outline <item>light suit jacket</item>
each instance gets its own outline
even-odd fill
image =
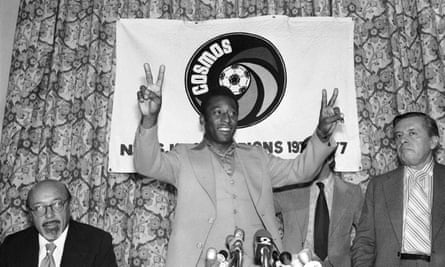
[[[351,260],[350,256],[351,240],[351,234],[353,227],[357,226],[364,198],[359,185],[344,182],[339,176],[334,175],[333,201],[330,216],[330,221],[328,243],[328,256],[324,264],[326,266],[332,266],[349,267]],[[283,243],[283,249],[293,254],[300,252],[304,248],[304,244],[307,234],[309,215],[310,185],[303,187],[274,193],[275,203],[277,213],[282,213],[284,230]]]
[[[98,228],[71,220],[70,222],[61,260],[61,267],[117,267],[116,260],[112,244],[112,238],[110,234]],[[0,267],[25,267],[38,266],[39,248],[38,233],[35,227],[29,227],[29,228],[7,236],[4,242],[0,247]]]
[[[197,145],[189,144],[176,145],[174,149],[166,153],[161,153],[157,133],[157,126],[147,130],[140,128],[136,134],[134,157],[136,169],[138,173],[172,184],[177,188],[177,202],[170,240],[168,245],[167,266],[176,267],[182,266],[186,267],[195,266],[202,255],[207,237],[216,218],[216,202],[215,179],[211,161],[212,153],[203,142]],[[263,224],[281,248],[281,244],[276,224],[272,193],[272,186],[282,186],[286,184],[297,183],[309,179],[315,175],[326,157],[335,149],[335,145],[330,145],[333,141],[322,143],[315,134],[305,151],[306,152],[295,160],[286,160],[273,156],[260,147],[237,144],[235,159],[242,167],[249,192],[257,213]]]
[[[361,267],[364,266],[420,266],[441,267],[445,266],[445,166],[435,163],[433,173],[433,196],[432,219],[432,248],[431,261],[428,265],[424,261],[416,260],[400,260],[398,254],[402,248],[403,208],[403,166],[387,173],[373,178],[368,185],[362,213],[352,251],[353,266]]]

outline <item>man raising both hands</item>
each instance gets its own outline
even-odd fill
[[[328,103],[326,89],[322,93],[322,101],[317,129],[304,152],[294,159],[283,159],[272,155],[261,147],[235,143],[234,136],[238,121],[238,103],[232,92],[224,87],[214,88],[204,96],[200,108],[200,123],[204,129],[204,136],[200,144],[179,144],[169,152],[161,152],[157,132],[157,122],[162,102],[162,88],[166,66],[160,66],[156,83],[154,84],[150,66],[144,63],[147,85],[142,85],[137,93],[141,115],[141,123],[136,133],[134,157],[136,172],[173,185],[177,188],[177,203],[167,255],[167,266],[204,266],[206,251],[211,247],[220,249],[225,247],[225,240],[228,235],[233,233],[235,228],[243,229],[245,233],[244,250],[244,266],[253,266],[253,236],[258,229],[265,229],[270,232],[275,243],[281,250],[281,243],[275,221],[275,214],[271,188],[308,181],[315,176],[325,159],[336,148],[335,143],[331,136],[342,116],[339,108],[334,106],[338,93],[336,88]]]

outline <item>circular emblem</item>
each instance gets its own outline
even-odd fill
[[[231,90],[238,99],[239,105],[238,127],[242,128],[254,125],[266,119],[278,107],[285,93],[286,81],[286,71],[283,59],[274,45],[263,37],[254,34],[237,32],[220,35],[208,41],[199,47],[188,62],[185,75],[185,86],[187,95],[191,104],[198,113],[202,97],[218,86],[224,86]]]

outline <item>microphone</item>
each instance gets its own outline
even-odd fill
[[[210,267],[215,266],[215,265],[217,261],[217,253],[215,248],[209,248],[206,253],[205,263],[205,267]]]
[[[242,256],[243,248],[243,244],[245,236],[245,234],[243,230],[239,228],[236,228],[234,233],[234,237],[232,246],[232,250],[238,253],[241,253]]]
[[[311,261],[312,257],[313,257],[312,253],[310,249],[304,248],[306,249],[302,249],[297,255],[298,260],[304,265]]]
[[[292,256],[289,252],[285,251],[281,253],[280,253],[276,250],[272,251],[273,267],[304,267],[302,266],[294,266],[292,263]]]
[[[291,264],[292,260],[292,256],[289,252],[285,251],[280,254],[279,258],[282,264],[289,265]]]
[[[234,235],[231,235],[227,236],[226,241],[226,246],[228,247],[231,260],[232,263],[231,266],[240,267],[243,265],[243,249],[244,235],[245,235],[243,230],[239,228],[235,228]]]
[[[272,257],[273,267],[277,267],[281,265],[279,265],[280,261],[279,256],[279,252],[277,250],[273,250],[272,253]]]
[[[255,259],[254,257],[255,264],[261,265],[263,267],[272,267],[272,251],[273,241],[271,235],[268,231],[264,229],[259,229],[254,235],[254,251]]]
[[[227,251],[225,250],[220,250],[217,255],[217,259],[221,262],[221,261],[225,261],[227,260],[229,255]]]
[[[304,248],[306,249],[301,250],[298,254],[293,254],[292,257],[292,261],[291,266],[294,267],[321,267],[322,265],[320,262],[314,259],[312,253],[310,249]]]
[[[219,264],[216,266],[221,267],[229,267],[228,257],[229,255],[227,251],[225,250],[220,250],[217,255],[217,260]]]

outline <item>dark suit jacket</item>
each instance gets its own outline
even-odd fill
[[[344,182],[340,177],[334,175],[334,180],[333,201],[332,205],[328,243],[328,257],[324,266],[332,265],[342,267],[350,267],[350,257],[351,235],[352,230],[358,223],[363,202],[363,197],[360,186]],[[293,254],[300,252],[304,247],[304,243],[307,234],[309,214],[310,185],[306,187],[283,191],[284,192],[274,193],[274,200],[277,213],[282,213],[284,226],[283,249]]]
[[[419,260],[399,260],[398,253],[401,249],[402,244],[403,194],[403,167],[373,178],[368,185],[365,202],[357,231],[357,235],[354,242],[352,254],[353,266],[418,266],[441,267],[445,266],[445,166],[435,163],[433,173],[433,195],[432,218],[432,248],[431,261],[428,265]]]
[[[70,220],[69,227],[64,247],[61,263],[61,267],[115,267],[117,266],[112,244],[112,238],[110,234],[104,231],[92,226]],[[35,227],[30,227],[8,236],[0,247],[0,267],[29,267],[38,266],[39,245],[38,240],[38,233]]]

